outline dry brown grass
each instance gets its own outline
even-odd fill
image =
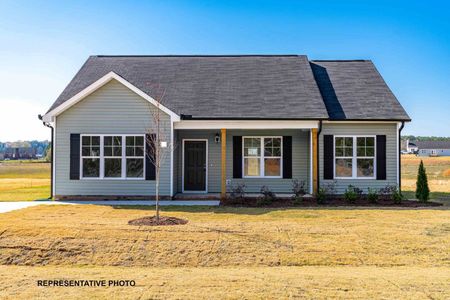
[[[283,267],[197,268],[87,267],[80,268],[68,267],[32,267],[0,266],[0,298],[5,299],[162,299],[289,299],[296,298],[321,299],[448,299],[450,295],[449,270],[445,268],[400,267],[392,268],[366,267],[316,267]],[[136,281],[136,287],[105,287],[101,288],[85,287],[45,287],[36,287],[37,280],[62,278],[83,280],[92,279],[116,280],[125,279]]]
[[[3,214],[0,220],[0,282],[0,297],[91,298],[271,298],[279,297],[352,298],[448,298],[450,293],[450,210],[426,209],[291,209],[287,210],[252,208],[165,207],[163,214],[190,220],[187,225],[146,227],[126,225],[129,220],[150,215],[154,212],[142,207],[114,208],[107,206],[77,205],[73,206],[39,206]],[[129,288],[36,288],[36,279],[130,279],[135,280],[139,287]]]

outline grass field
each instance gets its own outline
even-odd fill
[[[46,163],[25,161],[20,162],[10,161],[0,162],[0,201],[17,201],[32,200],[48,198],[50,194],[50,164]]]
[[[420,157],[413,155],[402,155],[402,189],[406,197],[411,198],[415,198],[415,189],[418,167],[422,159],[427,172],[427,173],[431,195],[430,194],[431,199],[445,204],[450,206],[450,157]]]
[[[129,220],[153,214],[146,208],[139,207],[77,206],[59,206],[39,206],[7,213],[0,218],[0,298],[114,298],[176,298],[180,299],[217,298],[286,298],[309,297],[320,299],[329,298],[386,298],[449,299],[450,292],[450,209],[281,209],[204,207],[165,207],[163,214],[188,219],[190,223],[180,226],[137,227],[126,224]],[[111,288],[36,288],[36,279],[123,279],[136,281],[136,287]]]

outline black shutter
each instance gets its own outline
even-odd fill
[[[242,178],[242,136],[233,136],[233,178]]]
[[[154,156],[154,148],[152,144],[155,139],[156,135],[154,134],[146,134],[146,149],[147,153],[145,157],[145,166],[146,170],[145,175],[145,180],[155,180],[156,178],[156,173],[155,166],[151,159],[149,158]]]
[[[292,136],[283,136],[283,154],[282,152],[283,160],[283,178],[292,178]]]
[[[80,178],[80,134],[70,134],[70,180],[79,180]]]
[[[333,167],[334,161],[333,163],[334,158],[333,149],[334,146],[333,135],[324,135],[324,142],[323,157],[324,179],[333,179]]]
[[[376,138],[376,166],[377,180],[385,180],[386,178],[386,135],[377,135]]]

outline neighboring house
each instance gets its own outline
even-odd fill
[[[416,141],[415,144],[417,145],[418,151],[418,155],[421,156],[450,156],[450,141]]]
[[[410,154],[415,153],[417,153],[418,149],[418,145],[417,147],[416,142],[412,142],[408,139],[407,141],[406,139],[406,152]]]
[[[35,149],[34,149],[30,147],[9,147],[5,149],[4,158],[13,159],[13,160],[22,159],[34,159],[36,158],[36,154]]]
[[[303,55],[238,55],[234,56],[91,56],[42,119],[54,126],[54,161],[53,192],[56,197],[151,198],[155,192],[155,168],[143,153],[149,149],[144,135],[153,125],[148,103],[155,105],[153,86],[157,84],[165,89],[161,123],[168,143],[178,145],[162,166],[160,194],[165,198],[189,194],[207,193],[211,196],[223,197],[230,186],[245,184],[247,193],[258,193],[264,184],[277,193],[292,193],[292,179],[303,180],[309,193],[314,193],[321,186],[336,182],[337,193],[342,193],[350,185],[361,187],[366,193],[368,187],[377,188],[399,184],[400,133],[405,121],[411,120],[370,60],[350,60],[310,61]]]

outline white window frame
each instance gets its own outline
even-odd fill
[[[376,141],[376,135],[334,135],[333,140],[333,173],[334,179],[344,180],[346,179],[371,180],[376,179],[376,170],[377,172],[376,163],[377,148]],[[374,139],[374,157],[368,156],[357,156],[357,138],[364,137],[366,138],[369,137]],[[352,153],[352,157],[346,156],[340,157],[336,157],[336,151],[335,142],[336,138],[352,138],[353,140]],[[357,177],[357,159],[373,159],[374,163],[374,173],[372,177]],[[336,176],[336,159],[352,159],[352,177],[340,177]]]
[[[146,141],[145,134],[94,134],[80,134],[80,179],[85,180],[145,180],[146,168]],[[120,158],[113,156],[104,156],[104,137],[108,136],[121,136],[122,138],[121,166],[121,177],[104,177],[104,166],[105,158]],[[82,156],[82,140],[83,136],[100,136],[100,155],[95,157],[91,156]],[[144,156],[132,156],[126,157],[126,136],[142,136],[144,141]],[[83,177],[83,158],[100,158],[100,164],[99,177]],[[143,159],[143,177],[126,177],[126,158],[135,159]]]
[[[283,178],[283,136],[243,136],[242,139],[242,177],[245,178]],[[281,156],[264,156],[264,138],[280,138],[280,146]],[[260,143],[261,151],[260,156],[245,156],[244,146],[246,138],[260,138]],[[264,176],[265,171],[264,162],[264,158],[280,158],[280,176]],[[260,158],[260,176],[245,176],[245,158]]]

